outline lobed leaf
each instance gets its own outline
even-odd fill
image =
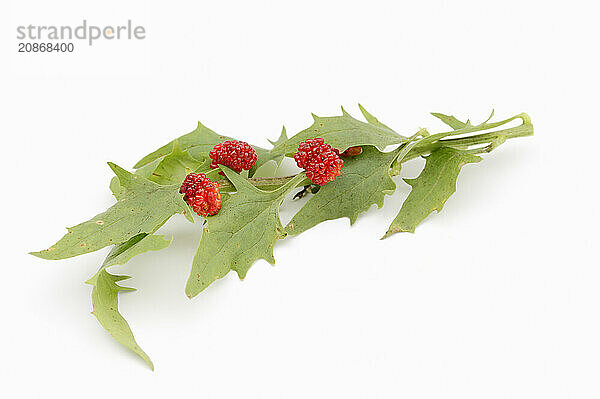
[[[417,225],[425,219],[434,210],[439,213],[448,199],[456,190],[456,183],[461,167],[468,163],[480,162],[482,158],[468,152],[447,147],[443,147],[432,152],[426,159],[426,164],[420,175],[414,179],[403,179],[413,188],[404,202],[397,216],[392,223],[383,238],[398,232],[414,232]]]
[[[194,257],[190,274],[186,287],[186,294],[191,298],[206,288],[214,281],[223,277],[231,270],[236,271],[240,278],[244,278],[251,265],[257,260],[264,259],[274,264],[273,249],[275,242],[286,234],[279,218],[279,208],[283,200],[304,178],[304,174],[300,174],[283,186],[273,191],[263,191],[255,187],[244,178],[227,167],[222,167],[223,171],[236,189],[236,193],[231,195],[218,214],[207,218],[207,225],[203,233],[196,253]]]
[[[95,287],[92,290],[92,299],[93,309],[92,313],[98,320],[105,330],[107,330],[113,338],[123,345],[131,350],[139,356],[154,370],[154,366],[148,355],[139,347],[127,322],[118,311],[118,295],[120,291],[130,291],[134,289],[120,286],[116,282],[130,278],[127,276],[121,276],[113,275],[103,269],[96,275],[93,283],[89,282]]]
[[[286,227],[286,231],[291,235],[297,235],[324,221],[348,216],[351,225],[355,222],[359,214],[368,210],[374,203],[380,208],[383,204],[385,194],[390,195],[394,192],[396,185],[391,178],[389,171],[391,164],[398,154],[398,150],[384,153],[371,146],[365,146],[361,155],[344,159],[344,165],[339,176],[333,181],[320,188],[294,216]]]
[[[187,205],[178,191],[179,185],[163,186],[131,173],[110,162],[109,165],[115,173],[125,191],[121,195],[117,203],[104,212],[85,222],[73,227],[67,228],[68,233],[55,244],[48,249],[31,254],[46,259],[63,259],[95,251],[110,245],[122,243],[141,233],[152,233],[170,217],[178,212],[184,214],[188,219],[192,218]]]
[[[141,233],[131,238],[127,241],[121,244],[114,246],[109,253],[103,263],[102,268],[106,268],[115,265],[121,265],[126,263],[135,256],[153,250],[153,251],[163,249],[169,246],[172,241],[172,238],[167,240],[165,236],[146,233]]]
[[[211,149],[217,144],[229,140],[237,140],[231,137],[220,135],[198,122],[198,126],[195,130],[176,139],[161,147],[157,150],[147,155],[135,164],[134,168],[141,168],[169,154],[173,151],[176,141],[182,151],[188,151],[189,155],[196,159],[200,159],[207,156]],[[251,177],[259,167],[272,160],[280,162],[283,157],[274,155],[268,150],[251,144],[257,155],[257,162],[249,172]]]
[[[188,151],[181,151],[178,141],[174,141],[172,153],[167,155],[157,164],[148,179],[162,185],[170,185],[168,184],[180,185],[188,173],[193,171],[198,172],[203,172],[211,170],[209,166],[211,162],[207,157],[200,156],[197,158],[190,155]]]
[[[135,164],[134,168],[138,169],[172,152],[175,141],[179,143],[181,149],[186,150],[194,148],[199,149],[201,153],[208,153],[214,146],[214,145],[230,139],[230,137],[219,135],[199,122],[198,123],[197,128],[191,132],[181,136],[175,140],[170,142],[144,157]]]
[[[112,337],[120,343],[131,350],[143,359],[153,370],[154,366],[148,355],[139,347],[127,322],[118,310],[118,292],[123,291],[130,291],[135,289],[120,286],[115,283],[130,277],[113,275],[105,271],[107,267],[128,262],[133,256],[152,250],[160,250],[169,246],[172,239],[167,240],[164,236],[142,233],[121,244],[114,246],[108,255],[98,272],[91,278],[86,283],[94,286],[92,293],[92,301],[93,309],[92,313]]]
[[[287,140],[275,146],[270,152],[275,155],[293,155],[297,150],[300,143],[305,140],[318,137],[322,138],[330,145],[341,152],[352,146],[375,146],[382,149],[389,145],[398,144],[404,141],[405,138],[382,124],[378,123],[366,123],[354,118],[342,109],[343,113],[341,116],[327,117],[319,117],[313,114],[314,123],[308,128],[298,133]]]
[[[211,170],[210,167],[211,160],[201,154],[197,154],[198,158],[191,156],[188,151],[182,151],[176,139],[173,144],[172,152],[153,161],[136,170],[134,174],[141,176],[162,185],[170,185],[181,184],[186,175],[192,171],[197,173],[201,172],[206,173]],[[114,176],[109,186],[113,194],[117,200],[121,198],[126,189],[120,185],[118,177]]]

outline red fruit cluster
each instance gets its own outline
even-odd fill
[[[335,180],[344,164],[344,160],[341,160],[337,152],[330,145],[325,143],[323,138],[317,138],[313,139],[309,139],[299,144],[298,150],[294,157],[298,167],[306,170],[306,174],[309,180],[316,185],[323,186],[329,182]]]
[[[257,158],[255,150],[247,143],[242,141],[231,140],[215,145],[209,153],[209,157],[213,160],[210,166],[213,169],[217,168],[219,164],[227,166],[239,173],[243,170],[250,170],[255,165]]]
[[[185,194],[184,199],[192,208],[197,214],[204,217],[218,213],[222,205],[221,196],[219,189],[219,184],[210,180],[204,173],[190,173],[185,178],[180,188],[180,193]]]

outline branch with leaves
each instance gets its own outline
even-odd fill
[[[421,157],[426,158],[425,167],[417,178],[403,180],[413,188],[382,238],[401,232],[412,232],[433,211],[439,212],[456,189],[456,182],[462,166],[482,161],[480,155],[491,151],[509,139],[534,135],[530,117],[525,113],[497,122],[491,122],[494,113],[483,123],[475,125],[444,114],[432,113],[451,129],[431,135],[425,128],[407,136],[399,134],[381,122],[359,105],[366,122],[354,118],[342,109],[342,116],[326,117],[313,116],[314,122],[310,127],[288,138],[284,129],[271,149],[252,146],[218,134],[199,123],[195,130],[159,148],[136,163],[133,173],[109,162],[115,176],[109,184],[117,202],[104,212],[76,226],[67,228],[67,233],[55,244],[44,250],[31,254],[44,259],[58,260],[93,252],[108,246],[113,246],[100,268],[86,283],[91,284],[93,313],[101,324],[116,340],[136,353],[153,368],[150,358],[137,344],[128,324],[118,310],[118,292],[133,290],[117,283],[130,277],[110,274],[106,268],[124,264],[138,254],[168,247],[172,239],[154,233],[175,214],[181,214],[194,224],[194,211],[206,220],[185,290],[190,299],[233,270],[243,279],[253,263],[260,259],[275,263],[273,249],[278,240],[300,234],[324,221],[347,217],[352,224],[375,203],[381,209],[386,195],[391,195],[397,187],[393,177],[401,174],[402,163]],[[293,157],[305,170],[291,176],[257,176],[256,171],[269,162],[280,164],[285,157]],[[298,188],[295,197],[310,197],[285,227],[278,214],[283,201]],[[189,193],[189,186],[200,192],[198,198]],[[209,190],[213,207],[205,207]],[[222,159],[241,157],[230,165]],[[198,188],[200,179],[206,186]]]

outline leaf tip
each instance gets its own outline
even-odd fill
[[[369,120],[370,119],[374,117],[359,103],[358,102],[358,106],[361,113],[367,120],[368,122]]]
[[[268,263],[274,266],[276,262],[275,263],[275,259],[273,253],[270,253],[269,255],[264,258]]]
[[[190,300],[194,298],[197,294],[203,290],[198,288],[194,286],[196,285],[196,280],[195,282],[191,275],[187,282],[185,289],[185,294]],[[198,285],[199,284],[201,282],[197,281]]]
[[[56,248],[52,247],[51,247],[50,248],[39,251],[34,251],[27,253],[29,254],[42,259],[49,260],[53,260],[57,259],[52,255],[52,251]]]
[[[483,123],[484,124],[490,121],[493,118],[495,111],[493,107],[489,116]]]
[[[135,164],[133,168],[136,169],[137,169],[145,165],[145,160],[143,159],[139,161]]]
[[[288,140],[287,134],[285,126],[282,126],[282,130],[279,138],[275,141],[268,139],[267,139],[274,147]]]
[[[116,164],[112,162],[108,161],[107,164],[115,174],[119,178],[125,174],[128,173],[130,173]]]
[[[415,233],[415,229],[414,227],[411,229],[406,229],[399,227],[395,227],[397,228],[391,228],[379,239],[381,240],[385,239],[394,234],[398,233],[405,232],[413,234]]]

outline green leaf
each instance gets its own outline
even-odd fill
[[[274,146],[276,146],[288,140],[288,139],[285,126],[283,126],[282,129],[280,136],[277,141],[267,140]]]
[[[229,140],[237,140],[231,137],[220,135],[198,122],[198,126],[195,130],[176,139],[161,147],[157,150],[149,154],[136,163],[135,168],[140,168],[172,152],[177,141],[182,151],[187,151],[190,156],[197,159],[208,156],[208,154],[216,144]],[[257,146],[251,145],[257,153],[257,162],[249,172],[251,177],[259,167],[271,160],[277,161],[280,157],[274,155],[268,150]]]
[[[355,222],[359,214],[367,211],[374,204],[381,208],[384,202],[385,195],[390,195],[395,191],[396,185],[391,178],[392,174],[390,168],[391,164],[398,163],[418,144],[419,139],[412,139],[411,141],[402,145],[396,150],[384,153],[371,146],[364,146],[362,154],[344,159],[344,165],[339,176],[335,180],[320,188],[318,192],[296,213],[286,227],[286,231],[291,235],[297,235],[324,221],[345,217],[349,218],[351,226]]]
[[[124,187],[122,187],[118,178],[119,177],[113,176],[109,184],[109,188],[117,201],[121,200],[125,195],[127,191]]]
[[[196,158],[192,156],[186,151],[181,151],[178,141],[174,141],[172,153],[165,156],[148,178],[153,181],[159,184],[166,185],[171,184],[180,185],[183,181],[186,175],[191,172],[209,171],[211,161],[205,157]]]
[[[138,169],[134,171],[135,174],[143,177],[149,179],[151,178],[153,173],[166,157],[173,153],[173,151],[177,151],[174,145],[173,150],[170,154],[168,154],[160,157]]]
[[[92,291],[93,314],[114,339],[134,352],[139,356],[154,370],[154,366],[148,355],[139,347],[127,322],[118,311],[118,295],[120,291],[131,291],[132,289],[118,285],[116,282],[130,278],[127,276],[119,276],[113,275],[102,269],[95,277],[94,282],[89,284],[95,285]]]
[[[172,141],[153,152],[147,155],[135,164],[134,168],[140,168],[155,160],[172,152],[175,140],[179,143],[181,150],[187,150],[192,148],[199,149],[201,153],[208,153],[214,146],[216,144],[232,139],[230,137],[219,135],[199,122],[197,128],[191,132],[180,137]]]
[[[470,121],[464,122],[463,122],[459,120],[453,116],[451,116],[439,113],[431,113],[432,115],[441,120],[441,121],[455,130],[462,129],[470,125]]]
[[[441,121],[455,130],[458,130],[466,128],[473,127],[469,119],[465,123],[452,116],[447,115],[440,113],[431,113],[432,115],[441,120]],[[481,124],[477,126],[479,127],[485,126],[491,119],[494,115],[494,110],[492,110],[490,116]],[[526,123],[525,119],[522,120]]]
[[[288,139],[285,126],[283,126],[282,129],[280,136],[277,141],[268,140],[274,147],[279,145],[283,143],[288,140]],[[278,168],[283,160],[284,156],[283,154],[279,155],[276,155],[270,152],[269,153],[269,157],[276,162],[276,167]],[[249,176],[252,177],[252,175]]]
[[[133,256],[152,250],[160,250],[169,246],[173,239],[167,239],[163,236],[142,233],[121,244],[114,246],[108,255],[98,272],[91,278],[86,283],[94,286],[92,293],[93,314],[114,339],[141,357],[153,370],[154,366],[147,354],[139,347],[127,322],[118,311],[118,292],[123,291],[130,291],[135,289],[119,286],[116,282],[130,278],[126,276],[118,276],[110,274],[106,271],[108,267],[128,262]]]
[[[439,213],[448,199],[456,190],[456,182],[461,168],[466,164],[481,161],[481,157],[473,155],[466,151],[457,150],[452,148],[443,147],[432,152],[426,159],[426,164],[420,175],[414,179],[403,179],[412,186],[412,190],[400,209],[399,213],[390,226],[383,239],[397,232],[414,232],[417,225],[423,221],[429,214],[435,210]]]
[[[145,233],[141,233],[131,238],[127,241],[112,248],[104,262],[101,268],[106,268],[115,265],[121,265],[126,263],[135,256],[151,250],[160,250],[169,246],[173,239],[168,239],[164,236]]]
[[[240,175],[223,166],[223,171],[237,190],[222,207],[218,214],[207,218],[207,225],[203,233],[195,256],[193,260],[191,272],[186,287],[186,294],[191,298],[206,288],[214,281],[223,277],[231,270],[236,271],[240,278],[244,278],[251,265],[257,260],[264,259],[274,264],[273,247],[276,241],[285,235],[279,216],[279,208],[283,200],[304,178],[304,173],[300,174],[278,189],[268,192],[258,189]]]
[[[396,185],[391,178],[389,173],[390,165],[398,154],[398,150],[384,153],[371,146],[365,146],[361,155],[344,159],[344,165],[339,176],[333,181],[320,188],[317,194],[310,198],[306,203],[294,216],[286,227],[286,231],[291,235],[297,235],[324,221],[345,217],[350,218],[350,224],[354,223],[360,213],[368,210],[374,203],[380,208],[383,204],[385,194],[390,195],[394,192]]]
[[[67,228],[68,232],[62,239],[48,249],[31,254],[46,259],[63,259],[95,251],[110,245],[122,243],[141,233],[152,233],[170,217],[177,213],[183,213],[188,219],[192,217],[186,204],[179,193],[179,185],[160,185],[144,178],[130,173],[114,164],[109,163],[125,191],[115,205],[104,212],[85,222],[73,227]]]
[[[275,146],[271,151],[273,155],[291,155],[296,152],[300,143],[305,140],[318,137],[322,138],[330,145],[341,152],[352,146],[367,145],[375,146],[382,149],[389,145],[397,144],[402,142],[406,139],[397,133],[381,124],[365,123],[354,118],[347,113],[342,109],[343,113],[341,116],[327,117],[319,117],[313,114],[314,123],[308,128],[298,133],[289,139]]]
[[[390,130],[393,130],[387,126],[379,121],[376,117],[371,114],[360,104],[358,104],[360,110],[363,116],[364,116],[368,123]]]
[[[141,176],[162,185],[180,184],[188,173],[193,172],[199,173],[201,172],[205,173],[211,170],[210,167],[211,160],[199,154],[200,158],[193,157],[186,151],[182,151],[177,141],[175,139],[171,153],[164,155],[136,170],[134,174]],[[110,183],[110,189],[117,200],[121,198],[123,194],[126,190],[120,185],[118,177],[114,176]]]

